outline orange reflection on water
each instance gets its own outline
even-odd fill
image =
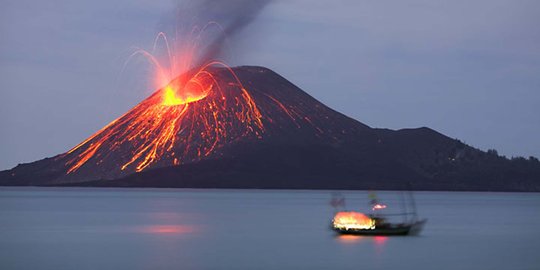
[[[383,246],[388,239],[388,236],[374,236],[373,238],[376,245],[379,246]]]
[[[336,237],[339,242],[345,244],[351,244],[356,243],[363,242],[366,240],[372,240],[370,241],[376,247],[378,251],[382,251],[381,249],[384,247],[389,238],[388,236],[370,236],[352,235],[342,234],[344,235],[339,235]]]
[[[387,237],[389,236],[375,236],[374,235],[373,240],[375,247],[375,251],[377,255],[381,255],[384,254],[385,250],[386,243],[389,238]]]
[[[338,235],[337,238],[339,242],[344,243],[357,243],[363,240],[365,237],[358,235],[347,235],[343,234],[345,235]]]
[[[138,231],[143,233],[158,234],[187,234],[192,233],[196,230],[191,226],[183,225],[151,225],[149,226],[145,226],[141,227]]]

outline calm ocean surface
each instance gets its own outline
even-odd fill
[[[414,192],[419,215],[429,219],[421,235],[408,237],[338,237],[328,228],[334,210],[329,205],[331,191],[274,191],[228,190],[54,188],[53,188],[0,188],[0,269],[438,269],[540,269],[540,193]],[[368,198],[366,191],[341,192],[347,199],[347,209],[366,210]],[[390,206],[384,211],[402,212],[401,192],[378,192],[379,197]]]

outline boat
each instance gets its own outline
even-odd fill
[[[370,201],[372,213],[366,214],[355,211],[336,211],[330,228],[339,234],[360,235],[370,235],[374,236],[381,235],[387,236],[396,235],[415,235],[419,233],[427,221],[427,219],[419,219],[416,212],[416,208],[412,194],[410,196],[412,211],[394,214],[387,214],[381,213],[381,210],[386,209],[386,205],[379,202],[374,193],[370,193],[371,203]],[[345,207],[344,198],[332,198],[331,204],[337,209],[339,206]],[[390,222],[389,219],[392,216],[403,216],[403,222]]]

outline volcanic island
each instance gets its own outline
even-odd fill
[[[0,172],[0,186],[78,186],[133,187],[214,188],[303,189],[461,190],[482,191],[540,191],[540,162],[535,157],[507,159],[493,151],[482,151],[426,127],[393,130],[370,127],[326,106],[269,68],[253,66],[227,67],[209,65],[181,75],[118,118],[65,153],[26,164],[20,164],[11,169]]]

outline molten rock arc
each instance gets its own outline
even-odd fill
[[[234,72],[229,68],[205,67],[191,75],[187,74],[180,76],[126,113],[63,155],[69,157],[67,162],[68,174],[76,172],[88,164],[122,164],[116,169],[118,174],[139,172],[148,168],[175,165],[196,161],[216,153],[225,145],[242,137],[251,136],[259,139],[264,131],[261,114],[255,103]],[[114,152],[122,154],[120,159]]]

